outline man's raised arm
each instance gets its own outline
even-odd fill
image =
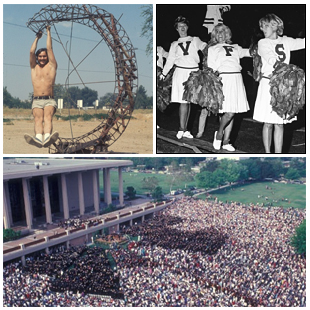
[[[36,66],[36,56],[35,54],[37,46],[38,40],[42,37],[42,33],[41,31],[36,34],[36,37],[31,47],[30,52],[30,67],[33,68]]]
[[[57,63],[53,52],[52,45],[52,40],[50,30],[51,27],[49,26],[47,26],[47,45],[46,43],[48,57],[50,65],[51,65],[57,69]]]

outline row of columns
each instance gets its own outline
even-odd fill
[[[22,178],[22,185],[27,227],[31,230],[33,222],[33,218],[29,182],[29,178]],[[12,217],[10,205],[10,201],[8,187],[8,182],[4,182],[3,195],[4,217],[4,228],[10,228],[12,224]],[[70,215],[67,182],[65,173],[60,174],[61,193],[64,217],[64,219],[68,219]],[[46,223],[52,223],[52,217],[50,200],[49,191],[48,176],[43,176],[43,189],[46,217]],[[98,174],[99,170],[93,170],[92,173],[93,195],[94,199],[94,207],[96,214],[99,214],[100,196]],[[104,184],[104,200],[107,205],[112,204],[112,198],[110,176],[110,168],[103,168]],[[82,172],[77,172],[79,211],[81,216],[85,214],[85,203],[84,194],[83,177]],[[123,185],[122,168],[118,166],[119,186],[119,201],[121,206],[124,206],[123,191]]]
[[[152,209],[152,213],[144,214],[137,214],[137,218],[126,220],[125,216],[123,219],[119,213],[116,216],[117,223],[110,225],[112,226],[104,227],[97,226],[95,230],[99,232],[99,234],[103,234],[104,228],[108,228],[110,234],[118,232],[120,229],[120,225],[125,223],[125,222],[129,221],[130,226],[134,225],[139,217],[142,223],[144,222],[147,216],[154,216],[158,211]],[[87,243],[91,240],[93,244],[94,240],[92,236],[94,230],[88,232],[89,227],[90,226],[86,225],[85,230],[85,234],[81,235],[78,237],[66,240],[67,241],[60,241],[59,245],[60,244],[64,244],[68,249],[73,240],[81,239],[79,238],[84,239],[81,244]],[[41,247],[42,244],[40,242],[40,248],[45,250],[48,255],[50,248],[47,244],[50,240],[50,236],[44,236],[45,242],[45,246]],[[26,247],[25,244],[20,244],[20,249],[25,251]],[[132,217],[134,213],[134,209],[129,211],[129,216]],[[21,258],[24,265],[26,258],[24,254]],[[70,230],[66,230],[67,237],[71,234]],[[142,211],[145,212],[146,210],[146,206],[142,206]],[[107,223],[103,217],[102,224]],[[40,250],[38,248],[33,250],[33,252]],[[153,204],[153,207],[156,208],[157,204]],[[120,219],[124,221],[119,224]],[[165,201],[164,203],[160,205],[166,205]],[[57,244],[53,244],[54,247]]]

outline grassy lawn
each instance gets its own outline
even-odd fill
[[[272,203],[272,206],[295,207],[300,208],[305,208],[306,204],[306,185],[296,184],[287,184],[268,182],[264,182],[260,183],[255,183],[246,185],[236,186],[212,192],[211,194],[214,198],[215,195],[220,201],[227,201],[229,202],[234,201],[244,203],[257,203],[267,205],[268,203]],[[204,199],[205,199],[206,195],[202,195],[198,197]],[[266,189],[266,185],[267,186],[272,189]],[[267,201],[265,197],[269,197]]]
[[[248,203],[257,203],[266,205],[270,202],[274,206],[305,208],[306,204],[306,185],[296,184],[288,184],[268,182],[263,182],[261,183],[254,183],[245,185],[235,186],[212,192],[212,196],[216,196],[221,201]],[[147,194],[147,189],[143,188],[143,177],[156,177],[158,180],[158,185],[162,187],[163,193],[168,194],[170,189],[170,184],[172,179],[172,175],[142,173],[123,172],[124,193],[126,191],[128,186],[133,186],[138,195]],[[118,171],[112,170],[110,175],[111,179],[111,186],[112,192],[118,192]],[[183,189],[190,186],[195,186],[195,181],[182,181],[172,185],[172,190]],[[100,175],[100,187],[103,188],[102,177]],[[202,195],[198,198],[205,199],[206,195]],[[267,186],[272,189],[266,189]],[[264,199],[268,196],[268,200]]]
[[[156,177],[158,181],[158,186],[162,187],[163,193],[168,194],[169,193],[172,176],[169,175],[159,174],[141,173],[127,172],[123,172],[123,180],[124,192],[126,191],[128,186],[133,186],[136,191],[139,195],[147,193],[147,189],[143,188],[143,177]],[[112,170],[110,174],[111,184],[111,188],[112,192],[118,192],[118,171]],[[180,189],[184,189],[186,184],[186,186],[195,186],[195,181],[183,181],[172,185],[172,190]],[[103,179],[101,174],[100,179],[100,188],[103,189]]]

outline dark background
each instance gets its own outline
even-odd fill
[[[305,19],[306,5],[256,5],[252,4],[248,5],[235,5],[233,4],[230,11],[226,12],[222,15],[225,24],[231,29],[233,36],[232,41],[244,47],[249,47],[252,37],[256,37],[258,34],[263,35],[259,28],[259,19],[263,17],[268,13],[274,13],[284,21],[284,35],[295,37],[305,37]],[[207,5],[156,5],[156,46],[161,46],[168,50],[172,41],[178,40],[178,34],[174,27],[174,21],[180,14],[189,20],[189,27],[188,34],[192,36],[197,36],[206,41],[208,32],[206,28],[202,26],[206,12]]]
[[[248,48],[252,42],[256,42],[264,36],[259,27],[259,19],[270,13],[274,13],[284,21],[284,35],[295,38],[304,38],[306,25],[306,4],[276,5],[272,4],[268,5],[258,5],[254,4],[244,5],[232,4],[230,11],[226,12],[222,15],[224,22],[232,31],[232,42],[246,48]],[[172,42],[178,39],[179,35],[174,28],[174,21],[180,14],[189,20],[188,36],[198,36],[202,41],[209,42],[209,37],[207,28],[202,26],[206,12],[207,6],[198,4],[184,5],[166,4],[168,5],[156,5],[156,46],[161,46],[168,52]],[[257,143],[251,143],[253,147],[244,146],[243,151],[254,153],[259,153],[263,152],[263,148],[261,140],[261,123],[253,123],[243,129],[243,119],[247,118],[252,119],[258,84],[247,72],[253,72],[253,62],[251,58],[244,58],[240,60],[242,68],[242,74],[250,109],[247,113],[236,114],[235,119],[234,129],[231,137],[234,143],[241,149],[244,145],[244,140],[238,142],[242,136],[240,130],[253,130],[253,135],[258,136]],[[178,104],[171,103],[163,114],[157,108],[157,124],[162,128],[173,131],[177,131],[179,126],[178,119]],[[305,109],[298,113],[298,121],[286,126],[286,132],[284,150],[285,154],[294,152],[291,146],[293,139],[293,132],[305,127]],[[291,52],[291,58],[290,63],[294,64],[306,71],[306,50]],[[197,134],[200,107],[192,104],[191,116],[188,124],[188,128],[193,134]],[[218,121],[216,116],[211,115],[207,122],[203,139],[212,141],[213,137],[213,125],[216,131]],[[256,144],[260,145],[256,149]]]

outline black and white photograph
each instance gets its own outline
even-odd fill
[[[156,31],[157,74],[157,90],[156,99],[157,153],[286,153],[294,153],[305,154],[305,38],[306,14],[305,5],[182,5],[167,5],[156,5],[157,18]]]

